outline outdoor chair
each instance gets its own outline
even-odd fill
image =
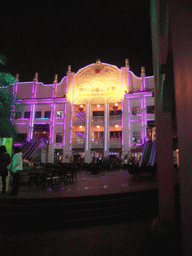
[[[24,167],[22,171],[19,172],[19,183],[20,185],[24,184],[28,182],[29,177],[28,172],[29,174],[29,168],[25,167]]]
[[[28,177],[29,177],[28,180],[28,184],[31,184],[33,181],[36,185],[37,183],[37,168],[33,166],[34,167],[29,168]]]
[[[68,167],[65,172],[65,185],[67,181],[69,181],[74,182],[74,178],[75,178],[77,182],[77,169],[76,168],[71,166],[72,167]]]

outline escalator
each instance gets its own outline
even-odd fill
[[[146,166],[148,163],[150,158],[152,146],[152,142],[150,141],[146,142],[145,143],[142,151],[142,155],[139,162],[139,167],[144,166]]]
[[[154,140],[152,143],[152,147],[150,157],[148,164],[150,166],[154,166],[156,159],[156,143]]]
[[[34,139],[24,144],[21,149],[22,149],[23,155],[23,159],[28,160],[32,157],[40,146],[41,144],[42,143],[40,139]]]
[[[85,116],[84,112],[78,111],[77,110],[76,115],[77,117],[84,122],[85,122]]]

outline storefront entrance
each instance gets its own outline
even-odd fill
[[[36,139],[43,139],[44,142],[47,142],[49,139],[49,126],[48,124],[40,125],[41,124],[36,124],[34,125],[33,138]]]

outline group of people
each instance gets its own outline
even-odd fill
[[[9,193],[9,195],[16,195],[18,194],[19,182],[19,173],[22,169],[23,171],[23,165],[22,152],[20,147],[14,147],[13,152],[14,150],[14,153],[11,161],[11,158],[4,145],[0,146],[0,174],[2,181],[2,194],[5,194],[6,192],[6,177],[8,176],[8,172],[9,170],[12,179],[11,186],[11,190]]]

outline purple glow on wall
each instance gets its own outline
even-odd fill
[[[144,145],[140,143],[139,143],[135,145],[139,146]],[[130,146],[134,146],[135,144],[130,144]]]
[[[123,99],[121,100],[122,112],[122,118],[121,116],[122,120],[122,151],[123,149],[124,142],[123,131],[124,124],[123,117]]]
[[[85,121],[85,117],[83,116],[78,112],[76,112],[76,116],[78,117],[83,121]]]
[[[26,125],[28,123],[15,123],[15,125]]]
[[[89,148],[89,123],[90,109],[89,110],[90,106],[89,108],[89,102],[87,105],[87,109],[86,124],[86,150],[90,149]]]
[[[31,134],[30,139],[34,138],[33,137],[33,130],[34,124],[35,110],[35,105],[32,105],[32,111],[31,111],[32,113],[31,117],[32,115],[31,126]]]
[[[146,109],[146,96],[144,99],[144,109]]]
[[[143,97],[152,97],[152,93],[148,94],[144,94]]]
[[[142,120],[140,120],[130,120],[130,122],[138,122]]]
[[[141,98],[141,111],[143,109],[144,105],[144,100],[142,96]]]
[[[144,118],[142,114],[142,128],[144,125]]]
[[[141,77],[141,91],[143,91],[143,77]]]
[[[54,138],[54,134],[55,120],[55,108],[56,108],[55,104],[51,105],[53,106],[51,112],[52,117],[51,115],[52,119],[52,129],[51,140],[53,144]]]
[[[85,135],[83,133],[79,132],[76,133],[81,137],[85,138]]]
[[[39,122],[41,123],[36,122],[33,124],[38,125],[42,125],[43,123],[43,125],[48,123],[44,122]]]
[[[73,105],[73,101],[71,104],[71,110],[70,123],[70,150],[71,150],[72,136],[72,119]]]
[[[66,109],[64,111],[65,115],[64,113],[65,117],[63,124],[63,135],[64,133],[63,140],[63,148],[65,145],[65,137],[66,123],[67,109],[67,105],[66,103],[64,107]]]
[[[13,145],[16,147],[19,147],[23,145],[20,143],[18,143]]]
[[[16,120],[25,120],[25,121],[30,119],[28,118],[19,118]]]
[[[128,113],[130,113],[130,100],[128,100]]]
[[[68,76],[67,74],[66,79],[66,92],[64,93],[67,93],[68,87],[67,88],[68,84],[68,80],[69,82]]]
[[[58,100],[56,99],[48,98],[46,99],[37,99],[39,100],[35,99],[33,99],[29,100],[31,99],[23,100],[17,100],[17,103],[15,104],[21,104],[19,103],[24,102],[26,104],[45,104],[60,103],[65,103],[67,102],[66,98],[63,98],[63,100],[59,99]]]

